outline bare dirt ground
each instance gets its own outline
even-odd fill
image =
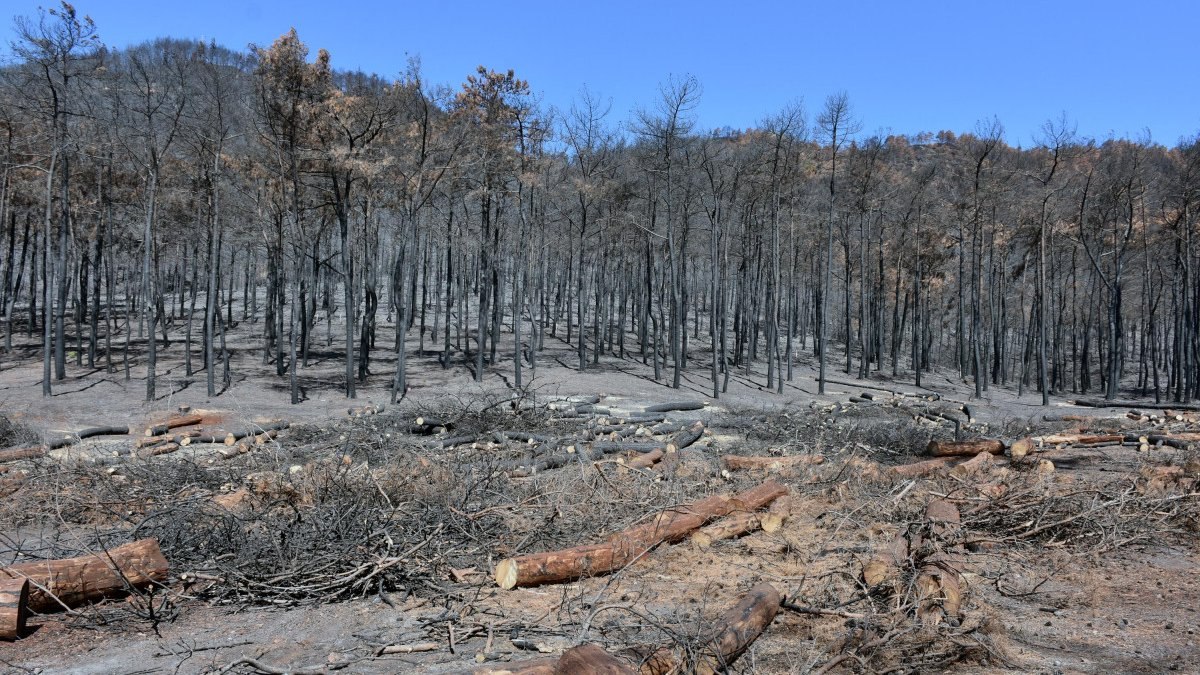
[[[1200,673],[1200,565],[1196,452],[1189,447],[1048,444],[1033,454],[904,478],[888,468],[920,461],[928,440],[953,438],[953,426],[920,415],[931,408],[958,410],[966,436],[1013,440],[1084,429],[1188,433],[1200,423],[1185,413],[1131,420],[1124,409],[1078,408],[1059,396],[1047,411],[1037,396],[995,386],[979,401],[965,381],[945,374],[929,373],[924,390],[878,376],[864,383],[838,371],[824,396],[818,396],[812,363],[802,361],[782,395],[766,391],[764,372],[734,371],[727,394],[712,401],[704,354],[698,352],[679,392],[656,382],[642,361],[604,356],[598,366],[579,373],[572,347],[550,336],[527,391],[511,389],[512,361],[502,357],[477,384],[461,362],[443,371],[433,355],[409,356],[412,389],[404,401],[377,414],[350,419],[348,406],[389,401],[392,361],[381,347],[356,403],[341,396],[342,360],[336,345],[322,345],[301,377],[307,399],[296,407],[244,324],[234,338],[233,385],[214,399],[205,396],[203,373],[185,378],[177,341],[162,358],[159,399],[144,403],[144,366],[135,362],[127,382],[118,359],[115,374],[72,366],[49,400],[41,398],[37,343],[18,335],[16,353],[0,362],[0,410],[14,424],[7,445],[24,445],[97,424],[145,425],[187,406],[205,413],[204,428],[231,430],[280,418],[293,423],[278,438],[226,459],[219,444],[194,444],[162,456],[138,457],[129,437],[98,437],[13,464],[3,477],[24,476],[0,506],[0,563],[73,555],[147,536],[158,538],[172,571],[163,587],[72,611],[34,616],[28,636],[0,647],[7,673],[469,672],[474,668],[504,668],[589,641],[635,660],[644,645],[700,650],[715,618],[757,582],[769,582],[787,597],[787,606],[729,670],[750,673],[875,672]],[[687,541],[659,546],[616,574],[504,591],[491,579],[495,563],[506,557],[597,542],[670,507],[752,487],[772,478],[790,489],[790,517],[781,528],[699,547]],[[649,422],[616,423],[650,404],[682,400],[706,401],[702,410],[666,413],[667,422],[705,422],[706,434],[667,468],[630,469],[614,454],[523,473],[510,467],[625,432],[625,440],[653,440]],[[955,556],[963,607],[932,618],[912,587],[931,554],[915,541]],[[722,455],[822,455],[825,462],[788,469],[724,470]],[[874,559],[900,539],[913,546],[886,583],[869,584],[863,575]],[[962,527],[932,534],[925,510],[938,499],[955,504]],[[566,397],[599,395],[602,410],[577,413]],[[442,433],[416,428],[417,417],[437,417]],[[534,433],[537,443],[494,436],[503,431]],[[388,646],[422,646],[422,652],[380,654]],[[475,439],[445,448],[449,437]]]

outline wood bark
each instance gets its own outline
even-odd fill
[[[0,580],[0,639],[13,640],[23,636],[29,611],[28,605],[30,589],[29,579],[24,578]]]
[[[982,452],[988,452],[992,454],[1002,454],[1005,448],[1004,443],[998,440],[979,439],[981,440],[952,442],[931,440],[927,447],[927,453],[935,457],[956,456],[974,456]]]
[[[788,492],[787,488],[773,481],[768,481],[752,489],[734,496],[717,495],[686,506],[670,509],[660,514],[649,523],[624,530],[603,543],[529,555],[503,560],[495,568],[495,581],[504,589],[565,581],[593,574],[612,572],[634,561],[659,544],[676,542],[711,520],[738,511],[755,511]]]
[[[691,411],[700,410],[704,408],[706,404],[702,401],[679,401],[675,402],[668,402],[647,406],[643,409],[645,413],[661,413],[679,411]]]
[[[184,426],[200,425],[203,421],[203,417],[198,414],[194,414],[170,418],[164,422],[147,427],[144,432],[144,436],[149,437],[157,436],[165,434],[172,429]]]
[[[23,563],[0,569],[0,579],[28,579],[31,585],[29,600],[30,609],[37,612],[53,611],[67,607],[75,607],[104,598],[122,595],[134,589],[166,581],[169,566],[161,552],[156,539],[147,538],[104,551],[74,558]]]
[[[566,651],[558,660],[553,672],[557,675],[574,675],[584,673],[591,675],[635,675],[638,671],[627,663],[608,653],[598,645],[589,643],[575,647]]]

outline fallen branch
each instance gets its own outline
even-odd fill
[[[501,561],[495,568],[495,581],[504,589],[573,580],[584,576],[607,573],[622,568],[659,544],[679,541],[709,521],[737,511],[755,511],[788,492],[787,488],[773,481],[769,481],[736,496],[716,495],[690,505],[666,510],[649,523],[629,528],[611,537],[607,542],[517,557]]]

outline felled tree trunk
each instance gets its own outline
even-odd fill
[[[649,550],[664,542],[676,542],[711,520],[739,511],[755,511],[788,492],[787,488],[774,481],[769,481],[736,496],[716,495],[687,506],[667,510],[648,523],[622,531],[603,543],[529,555],[502,560],[495,569],[495,581],[504,589],[565,581],[614,571],[632,562]]]
[[[29,447],[27,448],[13,448],[0,450],[0,462],[7,462],[44,457],[48,452],[47,448],[43,447]]]
[[[591,675],[636,675],[638,671],[629,664],[608,653],[598,645],[589,643],[567,650],[559,659],[554,669],[555,673],[569,674],[584,673]]]
[[[29,580],[24,578],[0,580],[0,639],[13,640],[21,636],[24,632],[28,614]]]
[[[149,437],[157,436],[165,434],[170,430],[178,427],[185,426],[198,425],[202,423],[203,416],[196,414],[171,418],[162,423],[147,427],[144,432],[144,436]]]
[[[704,409],[705,405],[704,401],[678,401],[652,405],[644,407],[644,412],[649,413],[659,413],[677,411],[691,411]]]
[[[168,564],[162,554],[156,539],[148,538],[133,542],[102,552],[74,558],[23,563],[0,569],[0,579],[29,579],[31,587],[28,605],[31,610],[41,612],[61,609],[63,605],[74,607],[103,598],[121,595],[132,589],[167,580]]]
[[[1002,454],[1005,448],[1004,443],[998,440],[980,439],[982,440],[950,442],[931,440],[927,447],[928,454],[939,457],[948,456],[974,456],[982,452],[987,452],[993,454]]]

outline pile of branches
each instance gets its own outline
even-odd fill
[[[39,443],[41,439],[40,435],[32,428],[19,422],[15,422],[6,415],[0,414],[0,448],[6,448],[16,446],[24,446]]]
[[[971,544],[1062,546],[1081,552],[1102,553],[1136,544],[1165,543],[1176,537],[1200,530],[1200,493],[1175,490],[1150,489],[1145,475],[1133,475],[1102,483],[1061,484],[1043,480],[1027,472],[1006,483],[1006,489],[997,495],[995,491],[977,506],[964,511],[964,524],[971,532]]]

